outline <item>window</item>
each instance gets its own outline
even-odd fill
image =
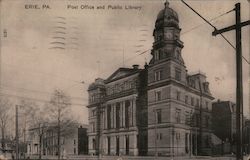
[[[126,100],[128,101],[125,101],[125,128],[128,128],[129,126],[129,111],[130,101]]]
[[[176,109],[176,111],[175,115],[176,121],[177,123],[181,123],[181,113],[180,115],[181,111],[180,109]]]
[[[92,116],[95,116],[96,114],[96,110],[94,108],[92,111]]]
[[[175,70],[175,79],[179,81],[181,80],[181,70],[177,68]]]
[[[125,90],[129,88],[129,86],[128,81],[125,81],[124,84],[124,88]]]
[[[116,103],[116,127],[117,129],[120,128],[120,103]]]
[[[159,55],[158,51],[155,51],[154,56],[155,54],[155,60],[159,60]]]
[[[157,122],[158,124],[162,122],[162,112],[159,108],[157,111],[156,109],[156,114]]]
[[[196,107],[199,107],[200,105],[200,100],[198,99],[196,99]]]
[[[111,105],[108,105],[107,108],[107,129],[111,129]]]
[[[92,132],[95,132],[95,123],[93,121],[92,126]]]
[[[155,94],[156,101],[160,101],[161,99],[161,91],[156,91]]]
[[[161,140],[163,138],[162,133],[157,133],[157,140]]]
[[[189,153],[188,140],[189,138],[188,133],[185,133],[185,152],[188,153]]]
[[[194,106],[194,99],[195,98],[191,97],[191,105]]]
[[[200,126],[200,115],[196,114],[196,126]]]
[[[160,61],[163,57],[163,53],[161,49],[159,51],[159,59]]]
[[[74,154],[76,154],[76,148],[74,148]]]
[[[190,125],[190,116],[189,112],[186,112],[185,115],[185,123],[186,125]]]
[[[180,133],[178,132],[176,132],[176,139],[179,140],[180,140]]]
[[[186,95],[185,98],[185,103],[188,104],[188,95]]]
[[[207,101],[205,103],[207,111],[209,108],[209,103]]]
[[[92,148],[95,149],[96,149],[96,142],[94,137],[92,140]]]
[[[206,116],[205,119],[205,126],[208,127],[209,127],[209,116]]]
[[[196,88],[195,85],[195,81],[192,79],[190,79],[190,86],[194,88]]]
[[[176,99],[179,100],[180,100],[180,93],[181,95],[180,91],[177,91],[176,94]]]
[[[162,80],[162,70],[158,70],[160,71],[156,71],[154,76],[154,80],[157,81]]]
[[[74,145],[76,145],[76,140],[74,138]]]

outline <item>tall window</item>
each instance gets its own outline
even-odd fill
[[[198,99],[196,99],[196,107],[199,107],[200,105],[200,100]]]
[[[154,54],[155,56],[155,60],[159,60],[159,52],[157,51],[156,50]]]
[[[181,80],[181,70],[177,68],[175,70],[175,79],[179,81]]]
[[[92,116],[96,116],[96,110],[94,108],[92,111]]]
[[[190,125],[190,116],[189,112],[186,112],[185,115],[185,123],[186,125]]]
[[[156,101],[160,101],[161,99],[161,91],[156,91],[155,94]]]
[[[194,99],[195,98],[191,97],[191,105],[194,106]]]
[[[92,131],[95,132],[95,122],[93,122],[92,125]]]
[[[179,100],[180,100],[180,93],[181,95],[180,91],[177,91],[176,94],[176,99]]]
[[[162,70],[158,70],[160,71],[156,71],[154,76],[154,80],[157,81],[162,80]]]
[[[205,103],[207,111],[209,108],[209,103],[207,101]]]
[[[107,108],[107,129],[111,129],[111,105],[108,105]]]
[[[159,53],[159,60],[163,59],[163,52],[160,48]]]
[[[92,140],[92,145],[93,149],[96,149],[96,142],[94,137]]]
[[[209,116],[206,116],[205,119],[205,126],[208,127],[209,127]]]
[[[188,95],[186,95],[185,98],[185,103],[188,104]]]
[[[180,109],[176,109],[175,117],[176,119],[176,123],[181,123],[181,113],[180,115],[181,111]]]
[[[128,101],[125,101],[125,128],[128,128],[129,126],[129,111],[130,101],[126,100]]]
[[[200,115],[196,114],[196,126],[200,126]]]
[[[185,133],[185,149],[186,153],[189,153],[188,140],[188,133]]]
[[[156,110],[156,115],[158,125],[160,123],[162,123],[162,113],[161,109],[157,109],[159,110]]]
[[[116,128],[120,128],[120,103],[116,103]]]

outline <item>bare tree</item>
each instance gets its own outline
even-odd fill
[[[9,113],[11,106],[11,104],[8,98],[2,97],[0,97],[0,120],[1,136],[1,145],[4,152],[5,152],[5,143],[6,131],[8,123],[9,117],[10,119]]]
[[[23,137],[23,142],[26,143],[27,128],[33,126],[37,124],[40,116],[39,115],[39,107],[34,101],[22,99],[20,102],[20,117],[22,120],[21,132],[20,132]]]
[[[51,98],[48,109],[48,112],[50,115],[51,122],[55,122],[57,125],[57,144],[58,160],[60,160],[61,156],[61,140],[62,132],[64,135],[71,132],[67,129],[71,127],[72,122],[69,115],[70,115],[70,111],[71,101],[70,97],[64,93],[65,92],[59,90],[55,90]],[[70,132],[67,132],[68,131]]]
[[[39,106],[36,102],[29,100],[21,100],[20,105],[21,107],[23,126],[21,130],[23,137],[24,143],[26,143],[26,131],[27,127],[32,128],[38,128],[39,143],[39,159],[42,159],[42,141],[47,124],[48,123],[45,114],[46,116],[46,111]]]

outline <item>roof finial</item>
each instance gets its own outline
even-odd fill
[[[168,7],[169,7],[169,3],[168,0],[166,0],[165,4],[164,2],[165,8]]]

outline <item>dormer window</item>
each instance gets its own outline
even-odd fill
[[[206,82],[202,85],[204,86],[204,90],[205,92],[209,92],[209,86],[208,88],[209,83],[207,82]]]

